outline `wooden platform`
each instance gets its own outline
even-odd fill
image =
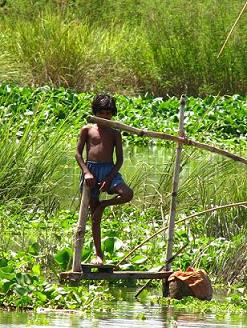
[[[113,271],[116,267],[115,265],[105,264],[106,265],[90,264],[86,263],[82,263],[81,266],[83,274],[84,273],[91,273],[92,271],[101,272],[113,273]]]
[[[77,282],[81,280],[109,280],[132,279],[165,279],[169,277],[172,272],[170,271],[153,272],[151,271],[114,271],[115,265],[103,265],[86,264],[82,264],[82,272],[62,272],[60,275],[60,282]],[[95,272],[92,271],[95,270]]]

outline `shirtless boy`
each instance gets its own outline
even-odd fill
[[[133,191],[125,183],[119,171],[123,163],[123,157],[122,140],[120,132],[112,128],[104,127],[99,124],[87,125],[81,129],[77,146],[76,159],[82,171],[84,182],[91,188],[90,209],[92,217],[92,231],[96,254],[95,264],[103,265],[103,253],[101,247],[101,234],[100,225],[102,216],[105,208],[112,205],[121,204],[128,202],[133,198]],[[92,102],[92,111],[95,116],[109,120],[117,113],[117,110],[114,98],[107,95],[97,95]],[[99,196],[100,192],[105,192],[116,195],[112,198],[107,200],[99,200]],[[84,160],[83,154],[84,146],[86,150],[86,160]],[[113,161],[113,155],[115,151],[116,159],[115,164]]]

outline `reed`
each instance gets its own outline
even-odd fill
[[[20,200],[25,204],[31,206],[38,206],[42,204],[43,209],[46,204],[54,204],[54,200],[58,200],[57,196],[56,188],[59,181],[63,176],[63,166],[67,163],[64,163],[67,146],[65,142],[66,124],[63,124],[55,130],[51,128],[47,129],[40,126],[41,114],[32,114],[32,117],[27,117],[17,121],[12,117],[2,117],[2,120],[6,119],[6,123],[2,125],[0,135],[0,163],[1,167],[0,180],[0,199],[1,203],[5,203],[15,200]],[[47,208],[47,212],[52,211],[52,208]]]
[[[245,50],[246,16],[242,15],[221,57],[217,60],[217,56],[225,38],[226,32],[235,20],[242,6],[241,0],[230,3],[225,0],[220,2],[198,1],[192,4],[185,0],[167,1],[158,0],[151,2],[144,0],[137,4],[132,0],[128,0],[123,7],[123,1],[105,2],[99,6],[97,1],[84,2],[50,1],[46,2],[38,1],[34,5],[32,1],[9,1],[0,12],[0,22],[2,47],[4,64],[1,69],[1,80],[14,80],[23,83],[47,84],[68,87],[79,90],[103,90],[127,94],[151,92],[156,95],[174,94],[179,95],[187,89],[187,93],[196,95],[236,93],[246,94],[247,54]],[[17,71],[22,74],[12,74]]]
[[[203,154],[197,150],[192,152],[184,149],[182,159],[182,170],[180,174],[180,186],[178,194],[178,216],[183,217],[192,213],[202,211],[206,208],[243,201],[247,199],[246,189],[247,190],[245,175],[246,175],[246,168],[229,160],[218,158]],[[172,171],[171,169],[174,159],[171,155],[163,165],[152,166],[144,166],[141,162],[132,173],[138,183],[135,186],[135,197],[133,201],[137,208],[142,208],[143,212],[152,213],[152,219],[155,223],[154,228],[167,223],[167,217],[169,210],[170,194],[172,182]],[[246,208],[240,207],[217,213],[210,213],[200,217],[196,223],[192,223],[191,228],[196,233],[202,229],[206,235],[210,236],[230,238],[239,233],[246,228]],[[145,167],[145,175],[142,174]],[[142,179],[137,179],[139,175]]]

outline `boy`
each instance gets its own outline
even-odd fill
[[[86,125],[81,129],[77,146],[76,157],[77,162],[82,171],[84,182],[91,188],[91,193],[89,205],[92,217],[92,231],[96,254],[95,264],[103,265],[103,253],[101,247],[101,237],[100,224],[104,209],[108,206],[129,202],[133,197],[133,192],[125,183],[119,171],[123,163],[123,157],[122,140],[120,132],[114,129],[105,127],[96,124],[94,125]],[[109,120],[117,113],[117,110],[114,98],[107,95],[97,95],[92,102],[92,111],[95,116]],[[100,192],[106,192],[110,194],[117,194],[112,199],[99,201],[99,196]],[[86,145],[86,161],[84,161],[83,154],[83,150]],[[113,164],[113,158],[114,150],[116,155],[116,162]]]

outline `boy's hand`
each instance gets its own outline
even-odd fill
[[[107,191],[108,190],[109,190],[111,184],[111,180],[110,179],[106,179],[102,181],[101,181],[99,185],[100,185],[100,186],[99,190],[103,192]]]
[[[85,173],[84,177],[86,185],[91,188],[92,187],[94,186],[96,181],[95,180],[94,176],[90,173],[88,172],[89,173]]]

